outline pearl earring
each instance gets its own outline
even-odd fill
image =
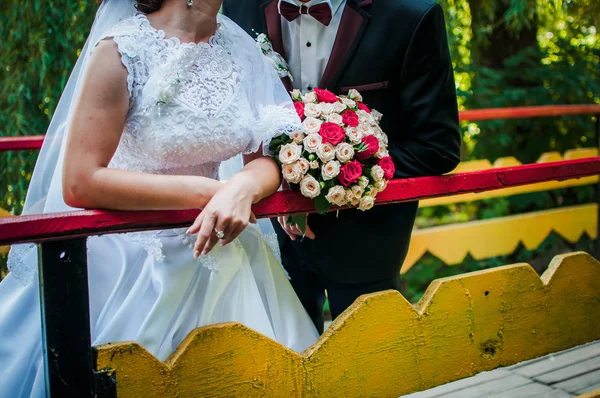
[[[187,4],[189,8],[190,7],[193,5],[194,0],[187,0]]]

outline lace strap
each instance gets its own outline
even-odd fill
[[[147,18],[141,14],[140,14],[122,21],[104,35],[100,40],[113,40],[116,44],[121,57],[121,61],[127,70],[128,74],[127,83],[129,95],[132,101],[136,98],[148,79],[152,63],[152,54],[157,52],[157,41],[156,32],[149,28]]]

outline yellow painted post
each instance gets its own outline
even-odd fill
[[[11,216],[12,214],[5,210],[1,208],[0,209],[0,218]],[[10,246],[0,246],[0,254],[5,254],[9,252],[10,248]]]
[[[588,393],[577,396],[576,398],[600,398],[600,389],[593,391]]]
[[[528,264],[518,264],[434,281],[416,307],[411,306],[398,292],[390,291],[363,296],[338,318],[316,344],[300,355],[261,335],[238,324],[215,325],[195,330],[164,365],[134,343],[123,343],[98,347],[98,367],[116,369],[118,397],[200,396],[223,397],[394,397],[429,388],[501,366],[509,365],[599,339],[600,331],[595,322],[600,309],[600,263],[584,252],[556,256],[541,279]]]

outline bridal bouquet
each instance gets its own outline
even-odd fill
[[[330,91],[316,89],[303,95],[297,90],[292,91],[292,98],[297,112],[302,121],[302,128],[290,135],[284,134],[273,139],[269,145],[276,161],[281,165],[283,176],[293,190],[299,190],[303,196],[313,199],[318,212],[323,215],[332,207],[356,207],[364,212],[374,207],[376,195],[385,189],[389,180],[394,176],[395,168],[387,148],[389,139],[378,125],[383,115],[375,110],[371,110],[362,101],[362,97],[358,91],[352,90],[345,96],[337,96]],[[298,225],[304,231],[306,223],[306,216],[292,216],[289,222]]]

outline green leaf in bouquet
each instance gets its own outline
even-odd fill
[[[288,217],[287,221],[288,225],[293,226],[298,226],[304,236],[306,234],[307,220],[307,215],[305,214],[301,214],[299,215],[293,215]]]
[[[283,144],[285,144],[289,143],[293,141],[291,137],[290,138],[287,134],[283,134],[280,136]]]
[[[326,214],[329,209],[331,205],[327,199],[326,198],[326,193],[327,192],[323,193],[315,199],[315,205],[316,209],[319,214]]]

